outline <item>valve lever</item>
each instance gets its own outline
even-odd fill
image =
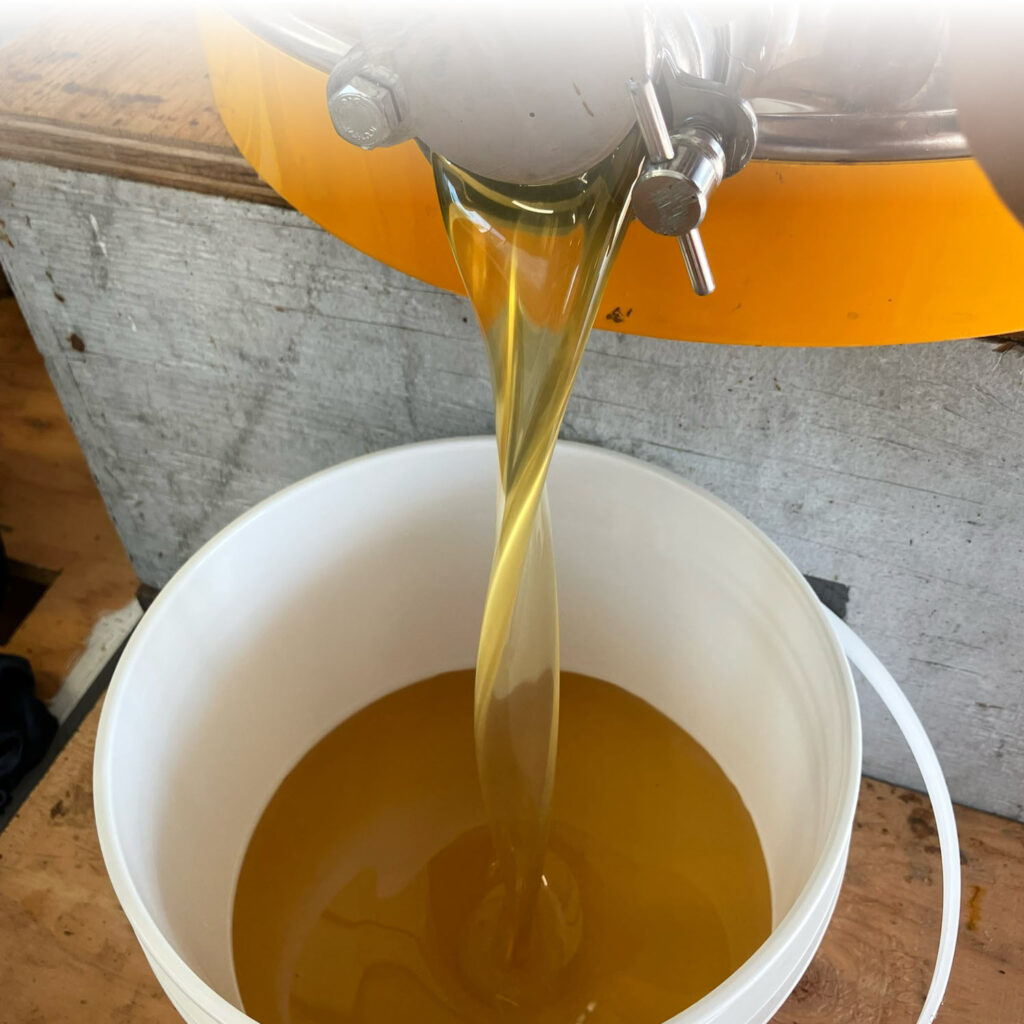
[[[721,86],[708,82],[695,83],[680,76],[667,82],[672,125],[671,129],[651,78],[627,81],[636,117],[649,156],[633,191],[633,211],[637,218],[656,233],[676,236],[692,288],[697,295],[706,296],[714,290],[715,283],[699,231],[707,209],[708,197],[725,177],[742,167],[751,156],[756,138],[756,120],[749,105],[725,92]]]
[[[696,295],[705,296],[711,293],[715,287],[713,275],[706,255],[701,237],[698,229],[695,228],[685,234],[678,236],[678,243],[692,288]]]
[[[654,83],[648,78],[641,82],[632,79],[628,80],[628,86],[642,136],[651,160],[657,163],[663,163],[671,160],[675,154],[671,136],[655,91]]]

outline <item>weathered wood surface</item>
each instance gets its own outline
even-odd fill
[[[189,6],[144,4],[134,11],[119,7],[116,17],[91,10],[77,16],[68,8],[21,28],[5,46],[0,46],[0,157],[32,161],[277,205],[288,205],[259,179],[233,145],[216,112],[193,10]],[[0,10],[0,44],[6,15]]]
[[[98,713],[95,709],[0,840],[0,1024],[72,1024],[101,1021],[123,1024],[173,1024],[180,1019],[161,993],[116,902],[101,861],[92,813],[91,762]],[[864,780],[845,884],[832,925],[806,976],[776,1019],[779,1024],[905,1024],[917,1017],[937,939],[940,868],[931,816],[919,794]],[[959,808],[963,861],[964,898],[959,950],[939,1024],[1018,1024],[1024,1015],[1024,825]]]
[[[490,390],[484,352],[465,302],[378,265],[323,233],[293,211],[14,162],[0,162],[0,215],[9,243],[0,240],[2,260],[135,567],[144,582],[161,584],[201,542],[259,499],[300,477],[349,457],[410,440],[491,431]],[[1021,572],[1024,537],[1024,360],[976,341],[858,350],[778,350],[670,343],[596,331],[566,418],[564,436],[613,447],[675,470],[734,504],[779,543],[801,570],[851,587],[849,618],[905,685],[934,738],[958,801],[1024,818],[1024,583]],[[866,770],[877,777],[914,785],[916,770],[883,712],[869,699],[865,709]]]
[[[138,583],[37,350],[12,298],[0,299],[0,526],[6,551],[12,559],[60,573],[2,650],[27,657],[33,665],[38,696],[49,701],[69,678],[98,621],[132,602]],[[120,630],[100,638],[99,659],[90,659],[91,670],[96,671],[122,640],[131,622],[125,619]],[[70,702],[64,700],[62,711],[70,710]]]

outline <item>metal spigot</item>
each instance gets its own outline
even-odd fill
[[[748,161],[756,143],[756,119],[750,106],[711,83],[679,82],[678,77],[668,88],[669,99],[681,113],[670,130],[652,80],[629,83],[638,123],[649,157],[633,191],[633,210],[638,219],[657,234],[676,235],[693,292],[701,296],[710,294],[716,286],[698,229],[707,211],[708,197],[725,177],[739,170]]]

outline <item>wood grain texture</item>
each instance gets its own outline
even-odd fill
[[[69,17],[67,12],[43,20],[0,49],[0,156],[82,170],[276,205],[288,205],[261,181],[232,144],[216,112],[194,14],[180,5],[146,5],[136,11],[93,12],[91,17]]]
[[[179,1018],[159,989],[112,892],[100,856],[92,812],[91,763],[99,708],[94,710],[0,840],[0,1024],[72,1024],[101,1021],[123,1024],[174,1024]],[[793,996],[776,1017],[777,1024],[903,1024],[916,1018],[928,979],[938,928],[939,862],[930,813],[919,794],[864,780],[845,883],[833,921],[818,954]],[[1024,1018],[1024,826],[974,811],[958,809],[963,858],[964,903],[958,955],[939,1024],[1015,1024]]]
[[[0,216],[11,244],[0,243],[0,256],[136,569],[146,583],[161,584],[203,541],[261,498],[312,472],[364,452],[418,439],[490,432],[492,428],[487,360],[465,302],[372,262],[290,211],[14,162],[0,162]],[[733,504],[767,532],[804,572],[851,586],[849,618],[906,687],[934,740],[959,802],[1024,818],[1024,583],[1020,570],[1024,539],[1024,360],[974,341],[860,350],[785,350],[670,343],[598,331],[588,347],[562,435],[624,451],[678,472]],[[875,776],[912,786],[919,778],[901,739],[874,698],[865,697],[865,766]]]
[[[95,708],[0,839],[0,1024],[67,1024],[104,1021],[125,1024],[180,1024],[180,1020],[156,983],[112,892],[99,851],[92,809],[92,753],[99,710]]]
[[[60,573],[3,650],[27,657],[33,666],[38,696],[48,701],[59,689],[83,649],[98,619],[132,601],[138,581],[112,524],[38,352],[12,298],[0,299],[0,528],[9,557]]]
[[[850,1021],[859,1024],[902,1024],[916,1020],[929,982],[938,929],[941,877],[933,816],[923,795],[867,779],[863,781],[846,876],[836,912],[821,948],[791,998],[774,1019],[779,1024],[818,1024]],[[1024,826],[958,807],[957,818],[960,830],[963,894],[958,950],[945,1003],[937,1018],[938,1023],[1020,1020],[1024,1012],[1024,926],[1020,871],[1024,866]]]

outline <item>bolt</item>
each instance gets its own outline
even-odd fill
[[[351,143],[364,149],[372,149],[396,140],[401,119],[399,108],[392,90],[386,85],[360,74],[355,75],[338,84],[332,73],[327,82],[327,106],[332,123],[339,136]]]

